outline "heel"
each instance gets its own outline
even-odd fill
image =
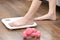
[[[56,20],[56,15],[55,15],[50,18],[50,19],[54,21]]]

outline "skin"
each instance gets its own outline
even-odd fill
[[[35,20],[46,20],[44,19],[56,20],[56,0],[48,0],[49,2],[49,10],[47,14],[40,17],[35,18]]]
[[[20,26],[24,25],[33,24],[33,20],[46,20],[44,19],[56,20],[56,0],[49,0],[49,10],[47,14],[40,17],[34,18],[34,16],[40,6],[42,2],[42,1],[37,0],[33,0],[31,5],[28,11],[25,16],[18,20],[11,23],[9,23],[9,25],[14,26]]]

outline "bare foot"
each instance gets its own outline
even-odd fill
[[[28,25],[33,24],[33,20],[29,20],[24,18],[22,18],[18,20],[8,24],[11,26],[15,26],[15,27],[19,26]]]
[[[56,14],[55,13],[49,14],[49,13],[40,17],[34,18],[34,20],[56,20]]]

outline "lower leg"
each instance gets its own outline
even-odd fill
[[[10,23],[11,26],[19,26],[23,25],[32,24],[34,14],[35,14],[39,7],[41,3],[41,1],[37,0],[33,0],[30,8],[24,17],[14,22]]]
[[[38,9],[41,4],[41,1],[37,0],[33,0],[33,1],[30,8],[24,17],[30,20],[32,18],[33,20],[34,15]]]
[[[56,0],[49,0],[49,10],[48,14],[42,16],[37,18],[34,19],[36,20],[43,20],[47,19],[56,20]]]

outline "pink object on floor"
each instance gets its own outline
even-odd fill
[[[39,34],[41,34],[40,31],[37,31],[35,36],[38,37],[42,36]]]
[[[24,32],[23,37],[23,38],[27,38],[28,37]]]
[[[32,32],[31,37],[40,37],[40,32],[38,31],[33,33]]]
[[[34,33],[33,33],[29,36],[34,37],[36,36],[36,35],[35,31]]]
[[[31,28],[27,28],[26,31],[26,33],[29,37],[33,32]]]
[[[36,32],[38,31],[34,28],[32,28],[33,33],[34,32]]]
[[[38,31],[34,28],[27,28],[23,33],[23,37],[26,38],[30,36],[31,37],[40,37],[40,31]]]

